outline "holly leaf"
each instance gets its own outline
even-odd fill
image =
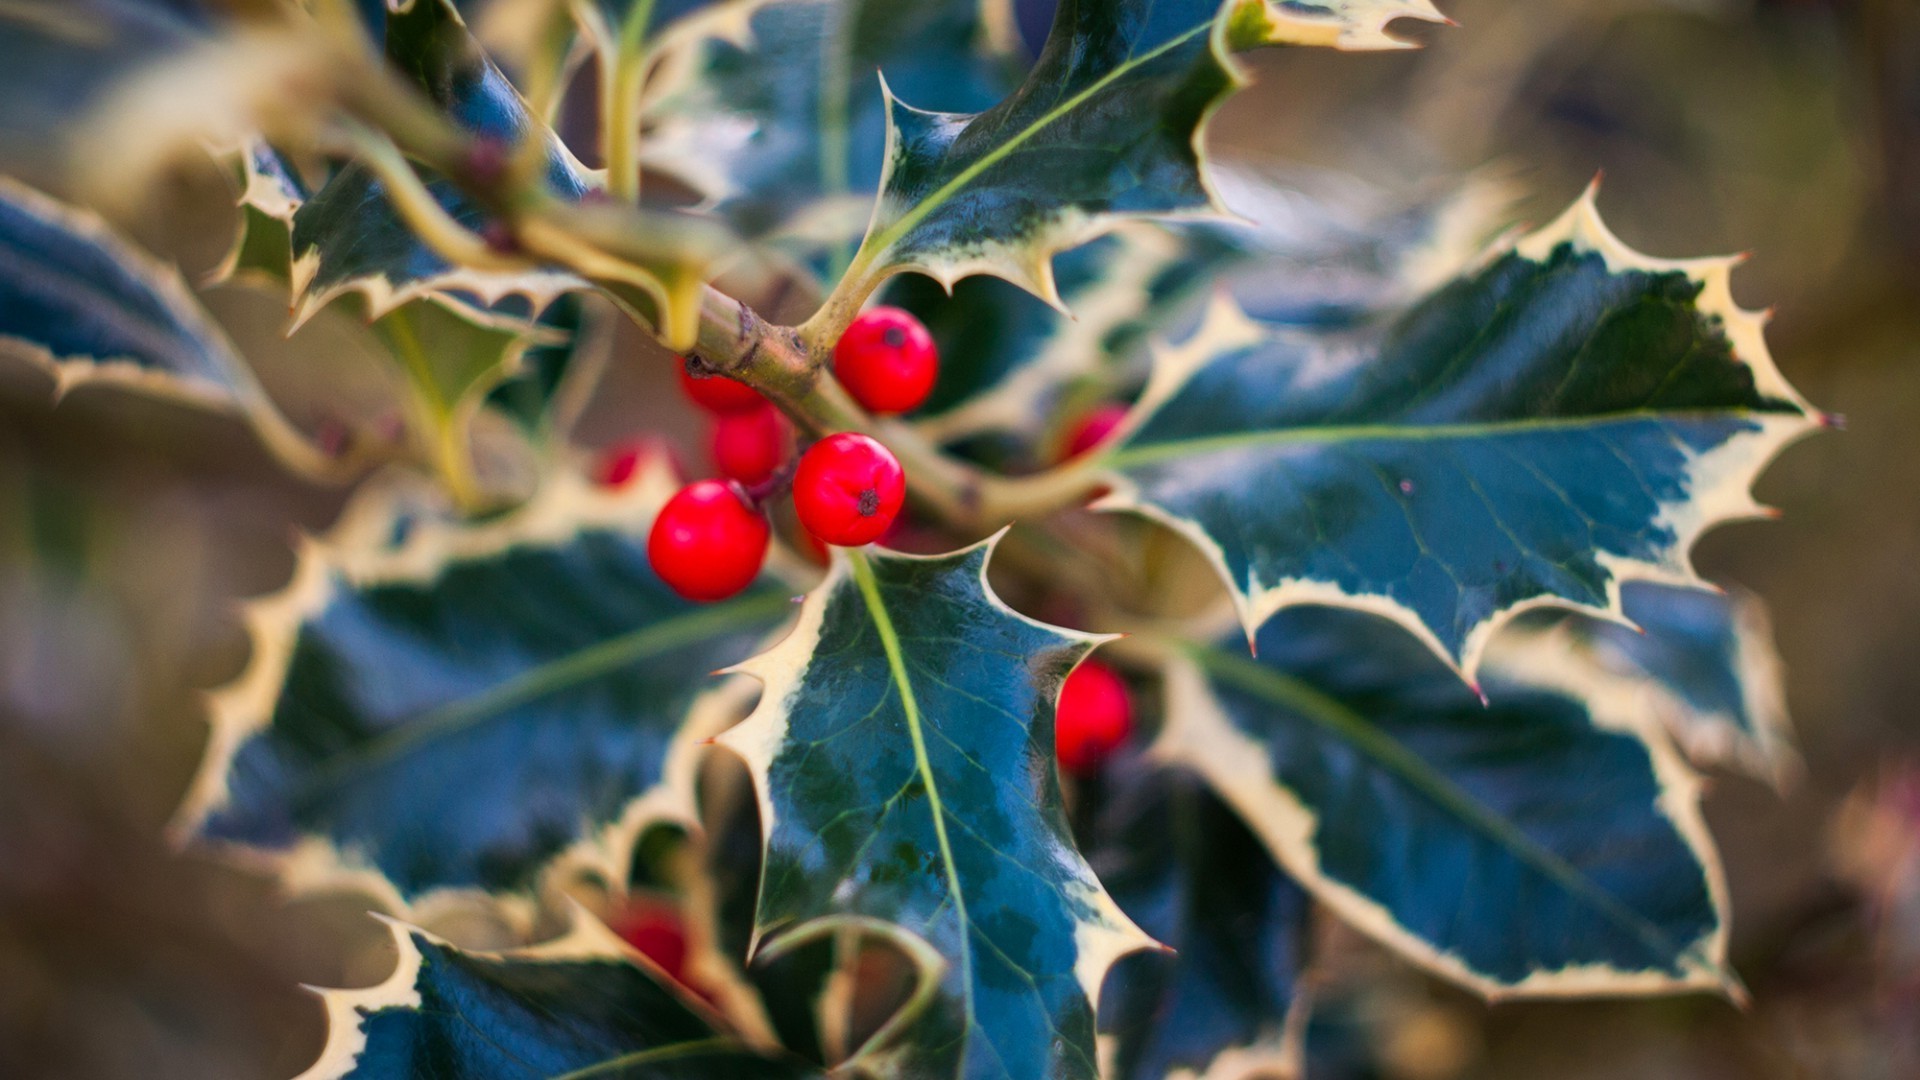
[[[754,929],[759,952],[851,919],[882,920],[923,939],[946,961],[935,982],[852,1059],[889,1076],[1094,1078],[1094,1000],[1114,958],[1151,942],[1116,908],[1071,842],[1053,763],[1053,707],[1064,675],[1101,639],[1036,623],[1008,609],[984,584],[990,541],[951,555],[918,559],[882,551],[838,557],[826,581],[807,597],[797,628],[777,647],[739,667],[765,683],[760,704],[748,720],[720,736],[751,768],[759,795],[766,854]]]
[[[642,161],[697,188],[714,208],[748,235],[772,239],[801,259],[832,252],[843,266],[863,225],[881,176],[887,123],[885,100],[876,92],[875,71],[904,91],[937,108],[981,110],[1000,100],[1018,80],[1020,47],[1007,0],[930,0],[909,4],[872,0],[775,0],[755,7],[745,41],[713,36],[689,49],[686,59],[663,71],[650,95]]]
[[[576,927],[563,938],[532,948],[497,953],[462,950],[416,927],[389,920],[398,958],[394,972],[382,984],[362,990],[321,990],[328,1017],[328,1037],[320,1058],[296,1080],[516,1080],[530,1076],[563,1078],[618,1077],[627,1080],[793,1080],[821,1077],[817,1069],[798,1061],[755,1050],[724,1029],[717,1016],[677,991],[665,976],[590,917],[576,913]]]
[[[1818,426],[1816,415],[1778,372],[1762,338],[1763,315],[1739,309],[1728,290],[1734,259],[1660,261],[1634,253],[1604,229],[1589,193],[1561,219],[1372,330],[1350,334],[1275,332],[1256,326],[1223,302],[1185,346],[1164,352],[1134,418],[1104,463],[1114,492],[1098,505],[1157,519],[1195,542],[1228,584],[1249,636],[1276,610],[1298,603],[1346,604],[1394,617],[1472,679],[1493,631],[1520,611],[1551,604],[1618,616],[1621,583],[1639,578],[1698,584],[1688,554],[1697,536],[1721,521],[1760,515],[1749,485],[1781,448]]]
[[[1215,168],[1214,174],[1230,207],[1247,222],[1234,224],[1133,222],[1053,258],[1056,286],[1071,318],[1003,279],[983,275],[956,282],[950,291],[919,275],[901,275],[888,285],[884,301],[908,308],[929,325],[942,354],[941,378],[914,423],[925,435],[943,443],[994,432],[1034,432],[1072,416],[1071,402],[1131,390],[1143,380],[1149,340],[1194,318],[1210,283],[1227,290],[1259,322],[1327,328],[1352,325],[1384,309],[1410,301],[1457,271],[1483,250],[1510,201],[1503,185],[1480,179],[1445,192],[1406,199],[1352,197],[1350,181],[1338,196],[1310,191],[1311,177],[1280,178],[1240,168]]]
[[[693,823],[692,776],[695,745],[736,714],[728,692],[705,675],[748,654],[789,611],[788,591],[771,580],[725,603],[700,606],[681,600],[654,576],[644,550],[652,516],[677,485],[657,460],[623,491],[595,488],[566,472],[553,475],[527,507],[480,525],[448,522],[437,505],[405,488],[375,488],[354,504],[331,535],[303,543],[292,584],[246,608],[254,655],[239,679],[212,695],[210,748],[175,822],[175,835],[244,856],[278,874],[291,891],[357,888],[397,912],[431,913],[476,903],[478,891],[505,892],[509,914],[536,888],[587,872],[616,887],[625,882],[633,839],[651,823]]]
[[[879,202],[847,276],[815,320],[839,327],[876,284],[897,272],[915,270],[948,285],[971,274],[995,274],[1061,307],[1050,259],[1055,252],[1087,240],[1127,217],[1213,217],[1225,210],[1204,173],[1201,149],[1209,115],[1243,81],[1227,50],[1296,39],[1268,20],[1255,25],[1245,17],[1252,5],[1214,0],[1063,0],[1037,62],[1013,94],[981,113],[935,112],[909,105],[887,88],[887,152]],[[1365,25],[1375,4],[1335,4],[1321,9],[1332,26]],[[1325,39],[1343,47],[1378,47],[1380,39],[1360,32]],[[1422,18],[1417,4],[1404,13]]]
[[[1741,993],[1726,963],[1725,886],[1698,807],[1699,781],[1640,707],[1641,681],[1605,671],[1562,649],[1498,642],[1484,670],[1484,702],[1411,638],[1373,615],[1335,608],[1298,608],[1276,617],[1258,634],[1256,660],[1233,642],[1191,648],[1167,665],[1166,725],[1154,753],[1197,772],[1235,809],[1287,872],[1342,918],[1431,971],[1488,996],[1629,994],[1703,990]]]
[[[1578,649],[1609,669],[1641,675],[1648,683],[1646,709],[1662,721],[1681,748],[1698,764],[1736,767],[1781,787],[1800,771],[1787,713],[1783,671],[1763,601],[1744,590],[1724,593],[1635,582],[1621,591],[1625,623],[1566,616],[1536,629],[1562,648]]]
[[[1401,19],[1452,24],[1430,0],[1228,0],[1228,41],[1235,50],[1277,44],[1328,46],[1349,50],[1385,50],[1417,47],[1416,43],[1387,34],[1389,24]]]
[[[1306,958],[1311,910],[1308,894],[1276,867],[1259,842],[1230,809],[1191,776],[1123,762],[1108,770],[1100,786],[1088,785],[1082,795],[1101,797],[1084,847],[1101,880],[1141,928],[1170,947],[1173,954],[1138,954],[1117,964],[1102,1001],[1101,1027],[1112,1043],[1106,1075],[1116,1080],[1159,1080],[1183,1068],[1204,1076],[1216,1060],[1235,1062],[1234,1075],[1268,1075],[1251,1067],[1257,1062],[1275,1075],[1299,1075],[1298,1034],[1292,1027],[1305,1013],[1298,983]]]
[[[588,288],[584,279],[562,269],[542,265],[511,272],[454,266],[410,230],[372,169],[358,162],[340,167],[313,196],[296,207],[291,218],[292,274],[296,325],[340,295],[363,294],[374,318],[413,299],[429,297],[493,309],[509,301],[508,310],[530,318],[563,292]],[[545,145],[544,179],[551,191],[564,199],[579,200],[591,187],[586,171],[555,136],[534,117],[507,78],[480,50],[447,0],[417,0],[388,12],[385,38],[387,59],[413,78],[443,110],[468,131],[512,145],[525,138]],[[430,195],[456,221],[475,232],[485,231],[489,217],[445,177],[422,176]],[[660,296],[665,296],[669,286],[657,283]]]
[[[290,290],[293,276],[292,225],[295,213],[312,195],[293,163],[261,138],[247,140],[233,155],[240,190],[237,205],[241,215],[234,243],[220,265],[209,275],[209,283],[216,284],[237,280],[254,282]]]
[[[87,385],[114,385],[170,401],[239,415],[286,464],[314,476],[334,476],[346,465],[328,459],[282,415],[224,334],[175,269],[134,246],[97,215],[54,199],[11,178],[0,176],[0,351],[45,371],[54,380],[56,397]]]

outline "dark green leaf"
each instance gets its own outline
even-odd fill
[[[806,1064],[753,1050],[722,1029],[715,1017],[670,988],[662,976],[642,963],[604,928],[580,915],[581,924],[565,938],[534,948],[501,953],[465,951],[404,924],[390,923],[399,956],[395,972],[383,983],[365,990],[324,990],[329,1020],[328,1041],[319,1059],[299,1080],[523,1080],[530,1077],[575,1080],[807,1080],[821,1075]]]
[[[281,415],[227,339],[175,270],[128,243],[95,214],[59,202],[12,179],[0,176],[0,351],[44,369],[55,381],[57,395],[94,382],[118,385],[174,401],[241,413],[265,443],[290,465],[315,474],[329,473],[331,463]]]
[[[632,839],[652,821],[692,822],[692,754],[699,739],[731,714],[709,673],[748,654],[788,612],[788,591],[771,582],[724,603],[701,606],[682,601],[654,576],[644,550],[651,517],[676,484],[656,461],[625,492],[592,488],[570,474],[555,474],[528,507],[489,524],[454,525],[381,489],[354,506],[331,537],[306,544],[290,588],[250,606],[255,655],[245,674],[214,698],[212,747],[178,820],[180,830],[266,860],[296,888],[363,886],[398,911],[444,894],[453,903],[480,889],[524,893],[557,872],[591,871],[609,882],[625,882]]]
[[[767,853],[755,930],[764,948],[852,917],[883,920],[925,940],[946,961],[933,986],[855,1059],[887,1062],[891,1076],[1094,1078],[1094,995],[1114,958],[1148,942],[1108,898],[1069,837],[1053,762],[1053,707],[1062,679],[1097,639],[1031,621],[1007,609],[984,585],[988,544],[951,555],[921,560],[879,551],[839,558],[827,581],[807,598],[798,627],[780,646],[740,667],[766,683],[758,710],[720,739],[749,762],[760,794]]]
[[[1737,308],[1727,288],[1733,260],[1661,262],[1633,253],[1606,232],[1588,196],[1559,221],[1379,327],[1346,335],[1269,331],[1221,305],[1187,344],[1163,354],[1136,416],[1108,462],[1115,494],[1102,504],[1159,519],[1197,543],[1229,584],[1249,634],[1278,609],[1296,603],[1342,603],[1393,616],[1471,677],[1493,630],[1518,611],[1547,604],[1618,613],[1620,584],[1630,579],[1694,580],[1687,555],[1696,537],[1718,522],[1759,513],[1748,486],[1781,447],[1816,427],[1817,419],[1775,368],[1762,339],[1762,316]]]
[[[1310,905],[1306,894],[1272,862],[1258,841],[1227,807],[1190,776],[1119,762],[1084,793],[1100,799],[1090,837],[1083,839],[1091,863],[1124,911],[1174,953],[1134,955],[1117,964],[1102,998],[1101,1025],[1115,1043],[1108,1074],[1114,1080],[1159,1080],[1181,1067],[1202,1075],[1222,1053],[1233,1051],[1245,1074],[1256,1059],[1280,1075],[1297,1075],[1296,1049],[1287,1038],[1309,927]]]
[[[1724,884],[1698,808],[1698,781],[1641,707],[1641,680],[1610,673],[1563,649],[1498,642],[1485,668],[1485,703],[1409,636],[1375,616],[1333,608],[1302,607],[1280,614],[1260,632],[1255,660],[1234,641],[1196,650],[1168,665],[1167,725],[1155,751],[1198,772],[1237,810],[1288,872],[1343,918],[1431,970],[1490,996],[1643,993],[1738,988],[1725,964]]]
[[[1130,217],[1212,216],[1223,208],[1207,179],[1201,153],[1206,120],[1241,80],[1226,50],[1303,39],[1220,0],[1062,0],[1039,58],[1019,88],[993,107],[977,114],[928,110],[929,101],[911,105],[889,87],[887,156],[879,203],[842,285],[818,318],[837,327],[880,280],[903,270],[917,270],[947,285],[972,274],[994,274],[1058,305],[1050,257]],[[1376,8],[1417,17],[1435,17],[1420,4],[1333,4],[1312,13],[1338,32],[1372,20]],[[1393,43],[1383,35],[1333,33],[1315,43],[1368,48]]]
[[[1743,591],[1726,593],[1633,582],[1622,590],[1625,623],[1568,616],[1548,624],[1564,646],[1588,650],[1596,661],[1614,669],[1644,675],[1650,682],[1647,709],[1664,721],[1672,735],[1693,760],[1704,765],[1732,765],[1779,784],[1795,773],[1798,765],[1789,728],[1781,662],[1773,644],[1770,622],[1762,600]]]
[[[370,169],[354,162],[341,168],[292,215],[293,282],[299,322],[340,294],[357,291],[365,295],[375,317],[412,299],[432,295],[491,309],[507,302],[502,310],[530,318],[561,292],[586,287],[578,277],[555,268],[532,267],[522,272],[483,271],[454,266],[411,232]],[[554,194],[576,200],[590,189],[585,171],[554,135],[533,117],[507,78],[484,56],[446,0],[419,0],[387,16],[387,58],[413,79],[466,130],[513,144],[524,138],[539,139],[546,147],[545,180]],[[485,229],[488,217],[445,178],[426,177],[427,190],[456,221],[478,232]]]
[[[700,43],[684,69],[673,73],[650,108],[642,160],[695,186],[749,235],[773,234],[802,257],[835,250],[843,263],[867,217],[881,175],[886,126],[886,106],[874,74],[880,71],[895,89],[933,107],[968,111],[988,108],[1013,86],[1018,76],[1018,46],[1006,0],[772,0],[753,15],[748,44],[714,38]]]

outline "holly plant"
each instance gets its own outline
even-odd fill
[[[1064,0],[1031,50],[1008,0],[237,0],[224,4],[90,0],[8,13],[12,70],[88,55],[63,136],[75,161],[111,146],[120,165],[62,192],[110,211],[186,158],[232,179],[240,231],[213,280],[193,286],[95,213],[10,179],[0,186],[0,337],[65,391],[97,381],[242,418],[295,477],[353,489],[336,526],[300,540],[290,582],[245,606],[251,661],[209,700],[210,740],[173,828],[186,850],[236,857],[297,895],[352,893],[386,919],[397,960],[378,986],[324,992],[328,1041],[303,1078],[1036,1078],[1298,1076],[1311,1046],[1306,1008],[1338,926],[1487,999],[1744,993],[1727,960],[1728,890],[1699,806],[1704,768],[1792,775],[1778,676],[1758,602],[1697,577],[1688,552],[1709,527],[1765,513],[1748,489],[1780,449],[1828,421],[1786,382],[1728,281],[1737,259],[1653,259],[1611,234],[1590,190],[1543,228],[1511,228],[1503,195],[1483,179],[1354,207],[1288,187],[1285,174],[1212,154],[1206,127],[1262,49],[1396,49],[1393,20],[1445,21],[1425,0]],[[293,336],[326,322],[390,359],[391,424],[300,420],[200,304],[203,289],[265,290],[287,302]],[[610,367],[650,368],[712,440],[679,450],[657,432],[589,451],[573,435]]]

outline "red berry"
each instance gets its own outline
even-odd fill
[[[717,414],[737,413],[756,409],[766,404],[765,399],[753,388],[737,380],[719,375],[696,375],[691,369],[691,361],[683,361],[680,368],[680,379],[686,394],[700,407]]]
[[[884,415],[907,412],[919,406],[931,392],[937,379],[939,363],[936,346],[928,330],[915,316],[899,308],[881,306],[860,313],[840,338],[834,349],[834,373],[856,401],[871,412]]]
[[[1061,690],[1056,716],[1056,755],[1062,768],[1075,775],[1086,775],[1095,771],[1113,751],[1127,740],[1132,731],[1132,707],[1127,685],[1113,669],[1095,660],[1088,660],[1081,663],[1067,678]]]
[[[785,458],[788,444],[786,425],[779,411],[770,404],[752,411],[717,415],[713,420],[711,450],[714,464],[723,476],[747,485],[759,484],[770,478]]]
[[[684,927],[678,912],[665,903],[638,901],[612,919],[611,927],[624,941],[656,964],[676,981],[684,981],[688,948]]]
[[[648,543],[649,561],[662,580],[683,597],[698,601],[716,601],[740,592],[757,577],[766,555],[771,529],[765,517],[750,505],[736,486],[710,479],[691,484],[674,495],[661,510],[652,527]]]
[[[621,487],[630,482],[637,473],[641,464],[653,449],[645,439],[631,439],[613,445],[605,450],[596,464],[594,478],[599,485],[606,487]]]
[[[843,547],[868,544],[884,533],[901,509],[906,488],[903,470],[891,452],[870,437],[845,431],[820,440],[802,456],[795,476],[793,494],[795,508],[803,526],[822,541]]]
[[[1109,439],[1128,415],[1129,409],[1124,405],[1108,403],[1097,407],[1082,416],[1071,430],[1066,440],[1064,456],[1069,458],[1078,456],[1095,448]]]

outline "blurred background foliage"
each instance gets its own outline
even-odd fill
[[[1752,250],[1735,286],[1743,304],[1777,308],[1770,340],[1784,370],[1814,402],[1847,415],[1849,431],[1792,450],[1759,491],[1785,519],[1716,532],[1697,552],[1707,577],[1748,586],[1771,602],[1807,771],[1785,798],[1738,776],[1714,777],[1706,808],[1725,855],[1735,915],[1732,958],[1753,992],[1750,1010],[1703,998],[1602,1004],[1480,1004],[1335,931],[1310,1047],[1316,1079],[1920,1077],[1920,661],[1920,142],[1920,4],[1904,0],[1445,0],[1460,29],[1413,27],[1426,49],[1382,56],[1286,51],[1259,56],[1256,88],[1231,102],[1211,134],[1221,155],[1287,165],[1306,190],[1336,194],[1352,182],[1403,191],[1484,169],[1525,191],[1519,217],[1541,223],[1604,170],[1603,211],[1629,243],[1663,257]],[[203,747],[202,694],[237,673],[247,653],[236,604],[285,582],[294,530],[326,527],[343,494],[290,481],[239,424],[101,389],[51,402],[48,379],[20,364],[0,364],[0,1077],[211,1080],[294,1075],[321,1045],[320,1007],[298,984],[363,985],[386,974],[385,938],[351,897],[285,904],[245,871],[168,851],[160,834]],[[362,327],[329,312],[287,341],[280,297],[232,286],[208,294],[215,311],[297,423],[394,424]],[[217,264],[236,224],[228,182],[213,167],[173,179],[126,229],[195,276]],[[621,357],[581,429],[591,443],[682,423],[662,366]],[[20,131],[0,132],[0,169],[59,188]],[[1030,41],[1045,30],[1047,3],[1022,10]]]

